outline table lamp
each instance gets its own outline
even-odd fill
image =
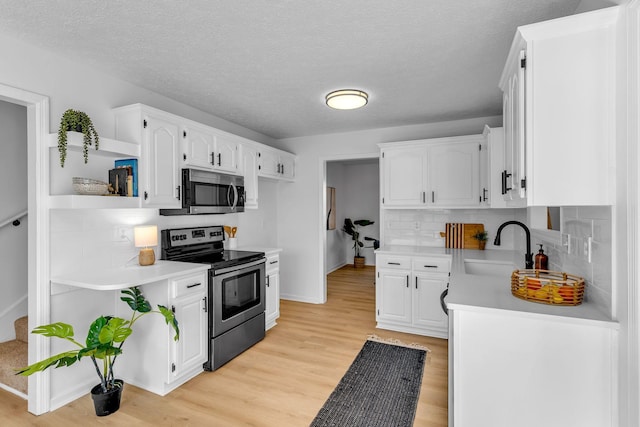
[[[152,246],[157,246],[158,242],[157,231],[157,225],[148,225],[146,226],[138,226],[134,227],[134,243],[136,248],[142,248],[139,253],[139,265],[144,266],[153,265],[155,262],[155,254]]]

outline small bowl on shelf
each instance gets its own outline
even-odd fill
[[[76,194],[83,195],[103,195],[108,194],[108,183],[98,180],[86,178],[76,177],[72,177],[72,183],[73,189]]]

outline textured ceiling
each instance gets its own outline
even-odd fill
[[[135,84],[266,135],[281,138],[434,122],[501,114],[501,95],[497,85],[516,26],[573,14],[580,0],[325,0],[321,1],[245,0],[108,0],[0,0],[0,32],[13,37],[75,58]],[[324,105],[324,94],[339,88],[357,88],[369,92],[369,104],[360,110],[334,111]]]

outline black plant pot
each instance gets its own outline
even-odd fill
[[[124,382],[116,378],[115,382],[116,386],[115,388],[104,393],[102,390],[100,383],[91,389],[91,395],[94,402],[95,411],[97,416],[106,416],[115,412],[119,409]]]

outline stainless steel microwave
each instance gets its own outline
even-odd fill
[[[182,205],[182,209],[160,209],[160,215],[183,215],[206,214],[216,214],[244,212],[245,201],[244,180],[242,176],[231,175],[215,172],[192,169],[182,169],[182,185],[180,190]]]

